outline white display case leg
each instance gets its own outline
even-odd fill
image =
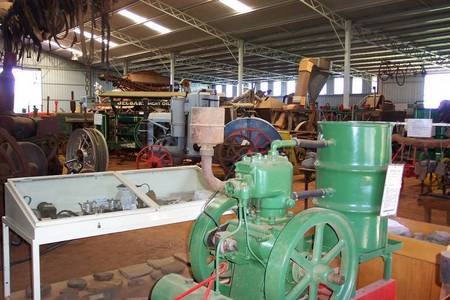
[[[33,299],[35,300],[39,300],[41,299],[40,278],[40,258],[39,247],[40,245],[35,241],[33,241],[31,247],[32,245],[32,267],[33,289]]]
[[[11,290],[10,289],[10,246],[9,227],[7,224],[3,223],[2,222],[3,226],[3,269],[4,291],[4,296],[6,300],[10,295]]]

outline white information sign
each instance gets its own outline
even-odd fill
[[[402,181],[404,165],[402,164],[390,164],[388,167],[386,176],[384,189],[381,207],[380,216],[389,216],[396,215],[397,211]]]
[[[410,137],[426,138],[430,138],[432,135],[432,119],[407,119],[405,120],[406,124],[407,136]]]
[[[96,113],[94,115],[94,125],[98,125],[101,126],[102,124],[102,116],[104,115]]]

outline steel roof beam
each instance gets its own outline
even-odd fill
[[[417,47],[412,42],[404,42],[402,41],[387,35],[379,31],[370,29],[355,23],[352,27],[353,36],[356,38],[381,47],[410,56],[418,58],[426,62],[430,62],[437,67],[447,68],[449,64],[449,57],[443,56],[432,52],[424,48]],[[343,29],[345,28],[345,23],[346,19],[335,12],[317,0],[298,0],[326,18],[335,25]],[[383,43],[383,41],[388,41],[388,43]]]
[[[240,40],[212,26],[173,7],[159,0],[141,0],[141,2],[181,21],[192,26],[193,27],[221,40],[225,45],[237,47]],[[289,63],[298,64],[299,60],[304,57],[304,56],[268,47],[246,42],[245,45],[245,53],[249,55],[254,55]],[[355,72],[360,72],[357,70],[351,69]],[[366,76],[370,76],[372,74],[366,74]]]

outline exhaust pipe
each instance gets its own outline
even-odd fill
[[[194,107],[191,111],[191,133],[192,143],[198,144],[200,147],[201,161],[202,172],[203,178],[209,187],[214,191],[223,191],[224,187],[224,182],[214,176],[212,169],[212,158],[214,154],[214,146],[223,143],[224,139],[224,128],[225,114],[223,108],[211,107]]]

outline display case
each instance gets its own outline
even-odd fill
[[[39,245],[56,242],[150,227],[192,220],[200,214],[205,202],[215,197],[224,197],[208,189],[201,175],[201,169],[195,166],[186,166],[170,168],[81,174],[9,179],[5,186],[5,216],[3,218],[4,274],[5,297],[10,295],[9,250],[9,228],[32,245],[33,285],[34,299],[39,299]]]

